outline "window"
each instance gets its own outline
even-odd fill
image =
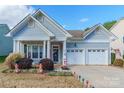
[[[77,48],[75,51],[76,52],[78,52]]]
[[[39,46],[39,51],[40,53],[39,54],[41,59],[42,57],[43,52],[42,54],[43,51],[43,47],[41,46]]]
[[[71,52],[74,52],[74,50],[71,50]]]
[[[32,58],[38,58],[38,46],[32,46]]]
[[[102,50],[102,52],[105,52],[105,50]]]
[[[100,52],[100,50],[97,50],[97,52]]]
[[[26,58],[27,56],[27,46],[28,45],[24,44],[24,52]]]
[[[91,50],[88,50],[88,52],[91,52]]]
[[[70,52],[70,50],[67,50],[67,52]]]
[[[28,58],[31,58],[31,46],[28,46]]]
[[[80,52],[83,52],[83,50],[80,50]]]
[[[96,50],[93,50],[93,52],[96,52]]]

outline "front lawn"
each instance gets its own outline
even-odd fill
[[[31,87],[36,88],[82,88],[82,83],[69,73],[59,73],[61,72],[57,73],[44,74],[30,73],[21,73],[17,74],[13,72],[14,73],[2,73],[2,72],[5,68],[7,69],[5,65],[1,64],[0,65],[0,87],[7,88],[5,87],[14,88],[33,88]],[[30,72],[32,70],[31,68]],[[67,74],[66,75],[66,76],[63,75]],[[61,76],[58,76],[59,75]]]
[[[0,56],[0,63],[3,63],[5,59],[7,56]]]

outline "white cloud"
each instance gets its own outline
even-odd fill
[[[64,28],[68,28],[70,26],[66,25],[62,25],[63,27]]]
[[[0,6],[0,24],[7,24],[11,29],[13,27],[19,22],[27,15],[30,13],[32,13],[34,9],[30,6]]]
[[[80,18],[80,22],[84,23],[82,22],[86,22],[90,19],[86,18],[82,18],[81,20]]]

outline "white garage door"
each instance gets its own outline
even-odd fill
[[[103,65],[108,64],[108,50],[106,49],[88,49],[88,63],[86,64],[90,64]]]
[[[84,49],[67,49],[67,58],[68,64],[85,64],[85,53]]]

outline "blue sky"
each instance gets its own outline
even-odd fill
[[[84,29],[88,27],[90,27],[98,23],[103,23],[108,21],[117,20],[123,17],[124,17],[124,6],[90,6],[92,5],[86,6],[61,6],[63,5],[59,6],[60,5],[56,6],[52,6],[54,5],[48,6],[43,5],[41,6],[36,5],[38,6],[31,6],[35,9],[40,9],[47,13],[50,16],[66,29]]]

